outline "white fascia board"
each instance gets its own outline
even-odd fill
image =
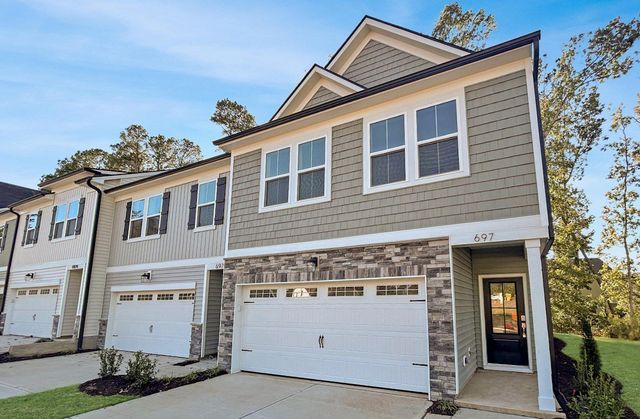
[[[11,276],[23,272],[36,271],[46,269],[60,267],[58,268],[79,269],[83,269],[85,265],[85,258],[79,258],[75,259],[71,259],[58,261],[54,261],[46,263],[33,265],[12,265],[11,270]]]
[[[448,239],[451,246],[472,245],[513,242],[548,237],[548,228],[542,224],[540,215],[528,216],[495,220],[429,227],[409,230],[369,234],[342,238],[293,243],[252,248],[227,250],[226,258],[250,257],[266,255],[292,253],[378,244],[443,238]],[[478,241],[475,236],[482,237],[482,234],[490,234],[491,240]]]
[[[163,269],[183,267],[203,265],[207,267],[207,269],[223,269],[224,265],[224,260],[223,255],[209,258],[189,259],[178,260],[150,263],[144,263],[128,265],[116,266],[107,267],[106,272],[109,273],[127,272],[138,271],[143,271],[157,269]]]
[[[127,292],[150,291],[179,290],[190,290],[196,288],[196,281],[185,281],[183,282],[157,283],[150,282],[132,285],[112,286],[110,290],[112,293],[119,292]]]

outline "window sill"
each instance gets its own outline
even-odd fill
[[[457,170],[459,171],[449,172],[441,174],[418,178],[413,180],[406,180],[373,187],[369,187],[365,186],[363,190],[363,195],[371,194],[421,185],[433,183],[470,176],[470,172],[463,170]]]
[[[264,213],[269,212],[286,209],[294,208],[303,206],[327,202],[331,201],[331,196],[321,196],[323,197],[312,198],[292,203],[287,203],[270,206],[260,206],[259,213]]]
[[[25,248],[30,248],[34,247],[34,243],[30,244],[26,244],[21,247]]]
[[[77,237],[74,233],[74,235],[57,238],[52,239],[51,241],[52,243],[61,242],[74,239]]]
[[[156,235],[146,236],[145,236],[137,238],[128,239],[127,242],[128,243],[132,243],[149,240],[158,239],[162,236],[159,234],[154,234]]]
[[[214,223],[213,225],[197,227],[194,228],[193,231],[195,233],[210,231],[214,230],[216,229],[216,225]]]

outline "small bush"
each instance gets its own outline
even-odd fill
[[[581,358],[587,367],[591,369],[594,377],[598,377],[600,374],[602,365],[597,345],[592,332],[590,320],[585,319],[581,319],[582,333]]]
[[[100,365],[99,374],[98,372],[99,377],[104,378],[111,377],[117,374],[123,361],[123,355],[119,353],[116,349],[112,347],[113,348],[105,348],[99,352]]]
[[[145,386],[155,379],[157,372],[157,360],[153,359],[147,354],[137,351],[127,363],[126,378],[140,388]]]
[[[632,340],[640,340],[640,322],[636,321],[633,321],[627,317],[621,317],[613,315],[608,317],[608,325],[605,332],[608,337]]]
[[[204,372],[207,378],[213,378],[219,375],[220,375],[220,371],[217,366],[206,370]]]
[[[453,416],[457,412],[459,408],[453,400],[438,400],[434,401],[427,411],[429,413],[441,415]]]
[[[193,371],[188,374],[185,377],[186,382],[191,383],[197,381],[199,377],[199,375],[197,371]]]
[[[618,393],[616,387],[615,381],[611,378],[604,374],[600,375],[590,380],[588,384],[588,390],[580,394],[569,402],[569,407],[576,412],[580,419],[621,418],[625,408],[625,404]]]

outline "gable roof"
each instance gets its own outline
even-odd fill
[[[109,176],[123,174],[127,172],[109,170],[92,168],[88,167],[84,167],[64,174],[41,182],[38,186],[42,188],[42,187],[49,186],[79,175],[86,175],[91,176],[95,175],[102,176]]]
[[[40,194],[40,191],[25,187],[0,181],[0,208],[8,208],[12,203],[17,202],[30,197]]]
[[[301,108],[305,103],[297,104],[296,99],[303,99],[316,90],[315,87],[324,81],[334,85],[340,86],[346,89],[342,92],[338,92],[336,88],[328,88],[328,89],[341,96],[363,90],[365,87],[358,84],[347,79],[340,75],[318,65],[314,64],[310,70],[309,70],[302,79],[271,118],[273,120],[285,115],[293,113]]]
[[[346,96],[268,122],[214,141],[214,145],[220,146],[245,137],[283,125],[353,102],[415,82],[493,57],[532,44],[534,48],[534,69],[538,66],[537,50],[541,32],[537,31],[493,46],[479,51],[473,52],[403,77],[386,82]]]

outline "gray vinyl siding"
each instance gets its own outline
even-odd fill
[[[205,338],[205,355],[216,353],[219,339],[219,334],[221,307],[222,289],[222,270],[209,271],[209,289],[207,305],[206,327]]]
[[[539,214],[533,147],[527,103],[524,70],[466,88],[470,176],[365,195],[362,194],[363,136],[363,121],[359,119],[332,128],[332,194],[330,202],[321,203],[262,213],[258,212],[261,149],[234,156],[234,171],[229,249],[238,249],[353,236],[359,235],[533,215]]]
[[[62,261],[83,258],[87,257],[91,238],[92,224],[97,193],[86,186],[79,186],[70,190],[54,194],[54,204],[30,209],[28,213],[36,213],[42,210],[38,241],[32,246],[25,247],[21,245],[27,215],[21,216],[18,228],[18,235],[12,263],[13,267],[36,265],[57,261]],[[48,241],[53,208],[56,205],[68,203],[86,197],[81,233],[72,239],[57,241]]]
[[[341,96],[330,90],[320,85],[320,87],[303,108],[303,110],[309,108],[322,104],[341,97]]]
[[[433,63],[413,55],[374,40],[371,40],[344,72],[343,77],[367,87],[371,87],[433,66]]]
[[[0,251],[0,267],[6,267],[8,264],[12,246],[14,234],[16,233],[16,221],[17,220],[13,219],[6,222],[8,225],[8,229],[5,233],[5,243],[4,250]],[[4,273],[0,272],[0,278],[4,278]],[[0,226],[4,226],[5,222],[1,222]],[[1,283],[4,284],[4,282]]]
[[[204,271],[204,265],[191,266],[162,269],[154,269],[152,272],[152,283],[157,284],[179,282],[196,282],[196,288],[194,306],[194,312],[192,321],[195,323],[201,323]],[[104,300],[102,314],[103,320],[108,318],[112,292],[111,288],[115,286],[132,285],[140,285],[140,275],[148,270],[135,271],[112,273],[108,273],[106,286],[104,289]]]
[[[479,317],[477,287],[474,287],[472,269],[471,253],[467,248],[454,248],[452,252],[452,266],[454,282],[455,304],[458,370],[460,389],[461,390],[474,373],[478,366],[477,360],[476,327]],[[468,355],[468,363],[465,367],[463,360]]]
[[[58,312],[62,301],[62,292],[65,283],[67,268],[66,266],[57,266],[34,270],[22,270],[12,267],[9,279],[9,286],[10,290],[7,296],[15,296],[16,289],[12,287],[25,284],[25,274],[31,272],[35,273],[34,280],[30,280],[29,283],[31,288],[46,287],[59,287],[59,289],[56,306],[56,312]],[[5,307],[5,311],[8,312],[11,310],[10,305],[13,302],[9,299]],[[42,284],[47,283],[51,281],[56,281],[59,285]]]
[[[66,288],[66,297],[64,302],[63,313],[61,320],[62,324],[60,336],[72,336],[73,334],[74,327],[78,305],[80,289],[82,278],[82,270],[72,270],[69,274],[69,282]]]
[[[188,220],[191,182],[166,189],[171,192],[167,229],[167,233],[153,239],[134,241],[123,241],[122,238],[127,201],[116,202],[114,222],[111,237],[111,246],[109,266],[117,266],[146,263],[162,262],[174,260],[202,258],[224,255],[225,224],[218,225],[212,230],[203,231],[187,230]]]
[[[528,265],[522,248],[498,248],[494,249],[472,250],[471,255],[472,259],[474,283],[474,293],[479,296],[476,300],[477,307],[476,310],[480,314],[479,287],[479,275],[504,274],[525,274],[528,278]],[[483,361],[482,342],[484,332],[482,329],[479,315],[476,320],[476,338],[478,358],[478,364],[482,365]],[[527,334],[531,342],[531,347],[533,364],[532,369],[535,369],[536,362],[535,357],[535,342],[533,339],[533,322],[529,316],[527,323]],[[528,280],[526,280],[527,305],[531,311],[531,292]]]

